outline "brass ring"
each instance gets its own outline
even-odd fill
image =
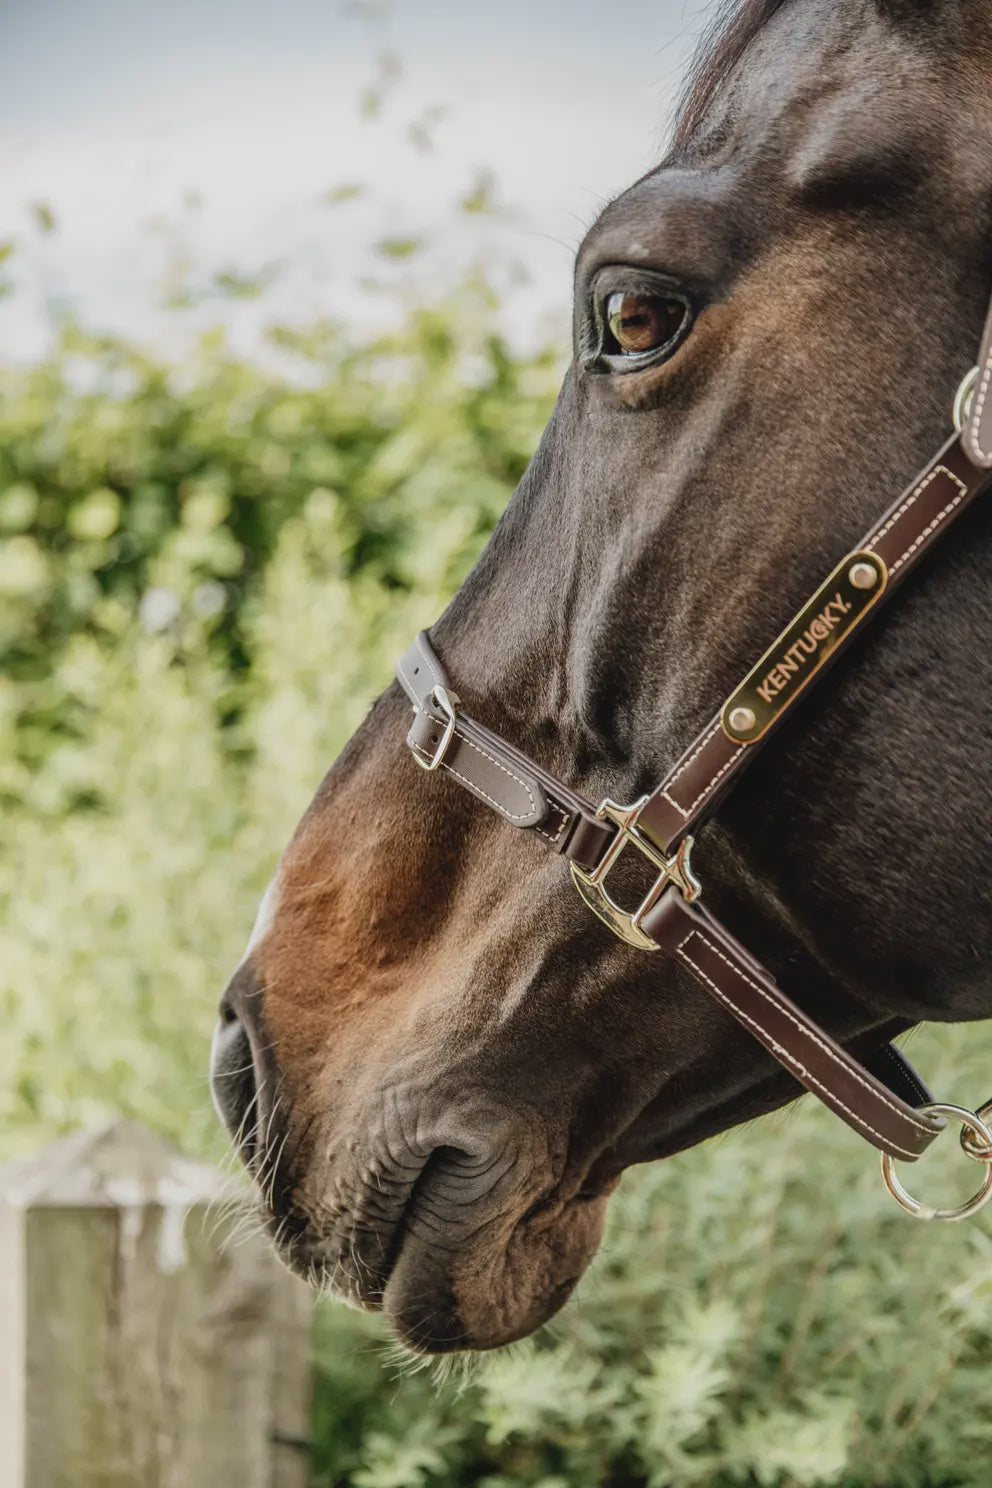
[[[920,1203],[902,1185],[895,1171],[895,1160],[890,1153],[882,1153],[882,1173],[886,1187],[904,1210],[914,1217],[923,1220],[958,1221],[975,1214],[987,1204],[992,1196],[992,1156],[985,1158],[987,1170],[980,1190],[967,1202],[954,1208],[936,1209]],[[992,1131],[979,1115],[953,1104],[935,1103],[921,1108],[921,1114],[943,1116],[958,1120],[966,1132],[975,1137],[992,1153]]]
[[[992,1163],[992,1144],[980,1144],[975,1134],[967,1126],[963,1126],[959,1138],[961,1147],[965,1154],[974,1160],[981,1162]],[[992,1128],[992,1101],[977,1108],[976,1116]]]

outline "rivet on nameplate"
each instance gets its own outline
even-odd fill
[[[869,590],[874,588],[878,582],[879,576],[875,569],[868,563],[858,562],[850,569],[848,577],[853,587],[859,590]]]
[[[753,710],[745,707],[738,707],[731,712],[729,718],[730,727],[737,733],[744,734],[749,732],[755,727],[757,720]]]
[[[730,741],[740,745],[751,745],[760,740],[796,699],[883,595],[888,575],[883,559],[867,548],[847,555],[786,627],[743,682],[727,700],[721,715],[722,730]]]

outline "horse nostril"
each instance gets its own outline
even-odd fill
[[[221,1005],[220,1020],[213,1037],[210,1060],[210,1087],[216,1110],[246,1164],[250,1164],[256,1145],[258,1091],[252,1050],[248,1035],[238,1016],[226,1001]]]

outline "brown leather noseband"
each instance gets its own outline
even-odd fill
[[[415,710],[407,742],[423,769],[448,773],[511,825],[534,832],[569,862],[573,880],[584,901],[621,939],[640,950],[669,952],[799,1081],[882,1153],[886,1182],[905,1209],[921,1218],[962,1218],[992,1197],[992,1103],[978,1113],[935,1103],[901,1054],[886,1044],[874,1059],[861,1064],[793,1003],[769,974],[700,902],[701,887],[691,868],[692,832],[705,822],[765,742],[873,615],[889,603],[918,564],[967,506],[992,484],[992,315],[990,308],[979,364],[959,390],[955,434],[867,534],[857,551],[847,554],[652,793],[628,808],[607,800],[597,807],[463,711],[425,632],[398,662],[397,675]],[[943,1129],[948,1115],[961,1122],[964,1151],[987,1166],[984,1184],[973,1200],[955,1210],[932,1210],[906,1195],[894,1172],[893,1159],[916,1160]],[[658,877],[640,907],[632,914],[619,906],[608,893],[608,877],[619,856],[630,847],[647,857]]]

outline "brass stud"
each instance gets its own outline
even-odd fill
[[[736,734],[747,734],[756,727],[756,716],[753,710],[747,707],[736,707],[731,712],[728,719],[731,730]]]
[[[860,590],[871,590],[878,584],[878,574],[875,568],[869,563],[861,561],[854,564],[849,571],[848,578],[854,588]]]

